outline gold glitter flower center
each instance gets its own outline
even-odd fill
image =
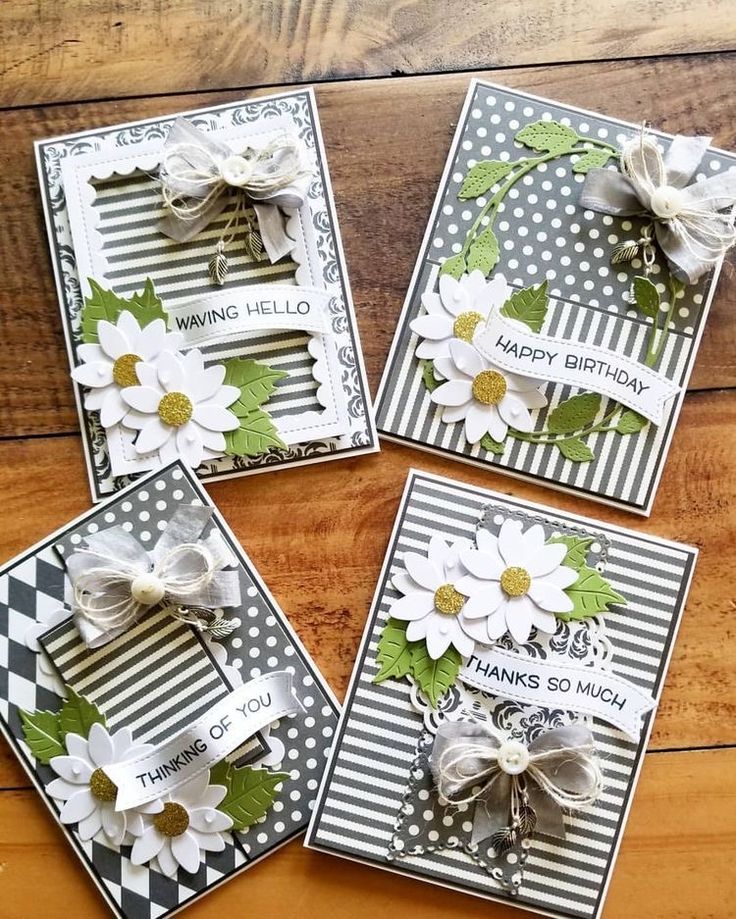
[[[479,324],[484,321],[484,317],[478,311],[467,311],[460,314],[456,319],[453,326],[453,336],[467,342],[471,342],[476,329]]]
[[[461,594],[450,584],[443,584],[435,591],[434,598],[434,605],[439,612],[445,615],[454,616],[459,614],[465,602],[465,597]]]
[[[496,405],[502,400],[506,393],[507,389],[507,384],[505,379],[502,374],[494,370],[485,370],[478,374],[474,379],[472,385],[472,392],[474,397],[477,401],[487,405]]]
[[[508,567],[502,573],[500,579],[500,583],[503,590],[509,597],[519,597],[525,595],[528,591],[531,584],[531,578],[527,570],[521,567]]]
[[[174,426],[180,426],[188,422],[192,416],[193,412],[193,406],[191,400],[184,394],[180,392],[171,392],[164,395],[159,404],[158,409],[158,413],[161,420],[166,424]]]
[[[106,775],[102,768],[95,769],[90,778],[89,785],[90,791],[95,798],[102,802],[113,802],[116,798],[118,789],[114,782]]]
[[[170,837],[174,837],[182,835],[187,829],[190,822],[188,813],[182,805],[174,802],[166,802],[162,811],[154,816],[153,821],[157,830],[164,835]]]
[[[131,353],[127,353],[115,360],[113,367],[113,379],[116,384],[121,387],[126,387],[139,385],[140,381],[137,375],[136,368],[136,364],[142,360],[138,355]]]

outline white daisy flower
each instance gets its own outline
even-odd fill
[[[122,389],[121,396],[130,409],[123,419],[124,425],[139,430],[135,445],[139,455],[158,451],[161,462],[165,464],[180,457],[192,468],[199,466],[203,460],[222,454],[226,446],[223,432],[238,429],[239,419],[228,408],[241,394],[237,387],[223,384],[226,371],[224,365],[216,364],[205,368],[200,350],[194,349],[183,355],[164,350],[154,362],[139,364],[136,369],[141,384]]]
[[[75,733],[67,734],[64,741],[68,754],[53,757],[49,764],[59,777],[46,786],[47,792],[55,799],[63,803],[59,818],[64,825],[78,823],[78,832],[81,840],[89,840],[102,829],[109,840],[116,845],[121,845],[127,833],[138,835],[144,828],[142,813],[150,810],[150,805],[124,811],[115,811],[117,788],[104,772],[104,766],[135,757],[153,749],[150,744],[134,744],[130,729],[122,728],[111,735],[101,723],[92,724],[87,740]]]
[[[167,332],[164,320],[159,318],[151,322],[142,328],[131,312],[125,310],[119,316],[115,325],[103,319],[98,323],[97,330],[99,344],[81,344],[76,352],[83,363],[72,371],[72,379],[91,390],[86,396],[84,404],[87,411],[99,410],[101,423],[105,428],[113,426],[120,422],[129,409],[120,396],[120,388],[137,385],[140,381],[137,372],[140,362],[153,360],[164,350],[177,350],[184,340],[180,333]]]
[[[429,656],[438,660],[452,644],[463,657],[468,657],[474,650],[474,640],[465,632],[466,618],[463,611],[466,597],[459,589],[458,583],[466,572],[459,563],[460,553],[470,546],[470,541],[461,539],[449,545],[439,537],[433,536],[430,541],[427,557],[415,552],[406,552],[403,559],[406,571],[392,577],[393,586],[404,596],[391,604],[390,616],[408,623],[406,634],[409,641],[425,640]]]
[[[465,437],[470,444],[475,444],[487,433],[498,442],[504,441],[509,427],[528,433],[534,428],[530,410],[542,408],[547,405],[547,398],[538,390],[543,381],[521,376],[496,367],[467,342],[454,339],[449,344],[450,356],[436,358],[434,364],[439,374],[447,380],[430,394],[432,401],[443,407],[442,420],[446,423],[464,421]]]
[[[209,771],[207,770],[159,801],[162,806],[160,811],[151,817],[146,818],[146,828],[133,845],[131,857],[132,864],[141,865],[156,857],[161,871],[168,876],[174,876],[179,866],[189,873],[197,873],[201,860],[201,852],[222,852],[226,844],[222,834],[232,828],[233,822],[229,816],[216,808],[227,794],[227,788],[219,785],[209,785]]]
[[[521,644],[527,641],[533,627],[544,633],[553,634],[556,630],[556,613],[570,613],[574,603],[564,591],[578,579],[578,572],[562,564],[568,548],[562,543],[546,544],[543,527],[536,523],[523,533],[521,522],[506,520],[501,527],[498,538],[484,529],[479,529],[476,537],[477,547],[461,551],[462,564],[471,573],[462,578],[456,587],[469,598],[464,606],[465,628],[478,642],[492,643],[508,631],[516,642]]]
[[[410,328],[425,340],[417,347],[416,354],[419,358],[435,359],[439,357],[448,357],[450,342],[454,337],[470,343],[478,327],[485,324],[492,309],[501,307],[509,297],[510,291],[503,275],[496,275],[491,281],[487,281],[482,271],[475,270],[457,280],[449,275],[441,275],[439,279],[439,292],[426,292],[422,297],[422,303],[427,313],[410,322]]]

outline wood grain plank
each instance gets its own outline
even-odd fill
[[[330,84],[318,88],[318,99],[369,375],[375,392],[470,75]],[[32,153],[33,139],[242,98],[239,92],[52,107],[0,113],[0,162],[5,178],[3,219],[0,224],[0,334],[4,346],[0,350],[0,437],[76,431],[78,427],[47,247]],[[712,132],[719,146],[736,148],[736,124],[732,118],[731,81],[736,55],[723,55],[706,59],[688,58],[618,64],[579,65],[486,74],[509,85],[636,121],[648,116],[667,131]],[[736,327],[731,319],[736,308],[736,275],[733,254],[724,269],[690,388],[719,388],[736,385]],[[701,88],[707,82],[710,90],[704,97]]]
[[[603,919],[627,919],[641,915],[645,903],[647,919],[731,918],[736,885],[732,868],[736,847],[736,749],[647,755],[611,885]],[[520,914],[515,908],[470,897],[394,875],[304,849],[297,840],[275,855],[191,906],[186,914],[193,919],[219,915],[241,916],[246,896],[249,915],[292,916],[326,919],[389,919],[403,915],[421,915],[422,919],[443,919],[460,911],[468,919],[513,919]],[[58,919],[68,915],[68,904],[74,904],[75,915],[103,919],[110,913],[33,789],[0,793],[0,867],[3,889],[3,913],[6,919],[27,919],[30,915]]]
[[[729,583],[736,519],[736,393],[702,393],[688,396],[655,508],[655,516],[649,520],[396,445],[384,444],[380,455],[211,484],[208,490],[290,619],[333,689],[342,697],[345,692],[407,472],[412,466],[626,526],[699,546],[701,553],[651,742],[652,749],[736,744],[736,644],[733,640],[733,599],[723,585]],[[65,437],[0,443],[0,491],[4,496],[0,559],[7,560],[87,509],[89,501],[79,438]],[[28,782],[7,751],[0,759],[0,787],[24,786]]]
[[[242,0],[223,5],[215,0],[140,0],[122,5],[114,0],[62,0],[40,4],[35,0],[18,0],[0,5],[0,28],[5,36],[0,56],[0,106],[238,87],[401,73],[418,73],[729,50],[736,48],[733,11],[729,0],[653,0],[645,4],[619,0],[576,0],[552,6],[545,0],[494,3],[478,0],[394,3],[390,0],[310,0],[256,4]]]

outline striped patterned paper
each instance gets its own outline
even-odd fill
[[[445,425],[422,380],[422,368],[414,353],[420,340],[408,324],[423,312],[421,295],[435,289],[441,262],[458,251],[486,198],[458,200],[459,187],[469,168],[481,159],[517,159],[524,151],[513,139],[520,126],[539,119],[559,121],[586,135],[619,145],[640,131],[640,127],[473,80],[458,125],[405,302],[377,398],[378,430],[388,438],[546,484],[646,515],[650,513],[718,277],[720,265],[696,285],[687,286],[675,312],[667,344],[657,369],[682,388],[682,393],[669,402],[662,425],[649,425],[636,435],[594,434],[584,439],[597,457],[593,462],[576,463],[565,459],[557,447],[508,439],[502,456],[465,442],[461,423]],[[500,205],[495,226],[502,254],[493,274],[503,274],[513,289],[523,289],[548,279],[551,299],[543,332],[609,348],[642,360],[651,321],[637,312],[626,300],[633,277],[641,272],[641,261],[615,266],[609,264],[613,246],[624,239],[636,238],[643,221],[618,219],[579,208],[577,201],[585,175],[572,173],[569,162],[551,161],[528,173]],[[711,149],[703,159],[698,177],[736,168],[736,155]],[[571,388],[550,383],[543,389],[550,407],[540,412],[535,428],[541,429],[547,413],[572,394]],[[651,277],[666,301],[667,266],[659,255]],[[604,416],[609,402],[603,399],[599,418]],[[656,134],[668,146],[671,135]]]
[[[595,536],[602,547],[601,562],[612,587],[628,598],[628,605],[595,620],[601,631],[595,651],[616,674],[626,677],[658,700],[697,554],[695,550],[419,472],[410,473],[342,714],[335,744],[308,836],[308,846],[363,861],[492,899],[507,900],[545,914],[595,919],[600,911],[651,727],[652,717],[647,715],[639,743],[597,719],[591,723],[605,776],[604,795],[591,809],[567,819],[567,840],[538,836],[533,839],[519,893],[513,898],[460,847],[429,850],[436,842],[444,813],[434,813],[425,792],[408,789],[421,762],[420,744],[432,739],[427,726],[439,716],[422,717],[413,704],[408,680],[391,680],[375,685],[377,643],[392,601],[399,596],[388,579],[402,569],[402,554],[408,550],[425,552],[431,535],[472,538],[480,523],[495,532],[506,517],[542,523],[548,531],[570,528]],[[498,728],[509,722],[533,725],[556,715],[540,708],[481,695],[483,710]],[[398,839],[402,849],[425,843],[421,853],[388,858]],[[556,640],[569,627],[559,624]]]

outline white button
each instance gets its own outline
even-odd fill
[[[664,185],[655,189],[652,193],[650,203],[651,209],[656,216],[665,219],[669,219],[674,217],[681,212],[685,204],[685,196],[682,190],[672,186]]]
[[[163,599],[165,591],[164,582],[152,573],[147,573],[138,576],[134,579],[131,585],[131,594],[134,600],[144,605],[150,606],[159,602]]]
[[[224,160],[220,166],[220,173],[223,180],[229,185],[237,187],[242,187],[247,184],[252,174],[253,168],[250,162],[243,157],[238,155],[233,155]]]
[[[528,749],[523,743],[514,740],[510,740],[503,743],[500,747],[497,754],[498,764],[502,771],[510,775],[518,775],[525,771],[529,764],[530,758]]]

